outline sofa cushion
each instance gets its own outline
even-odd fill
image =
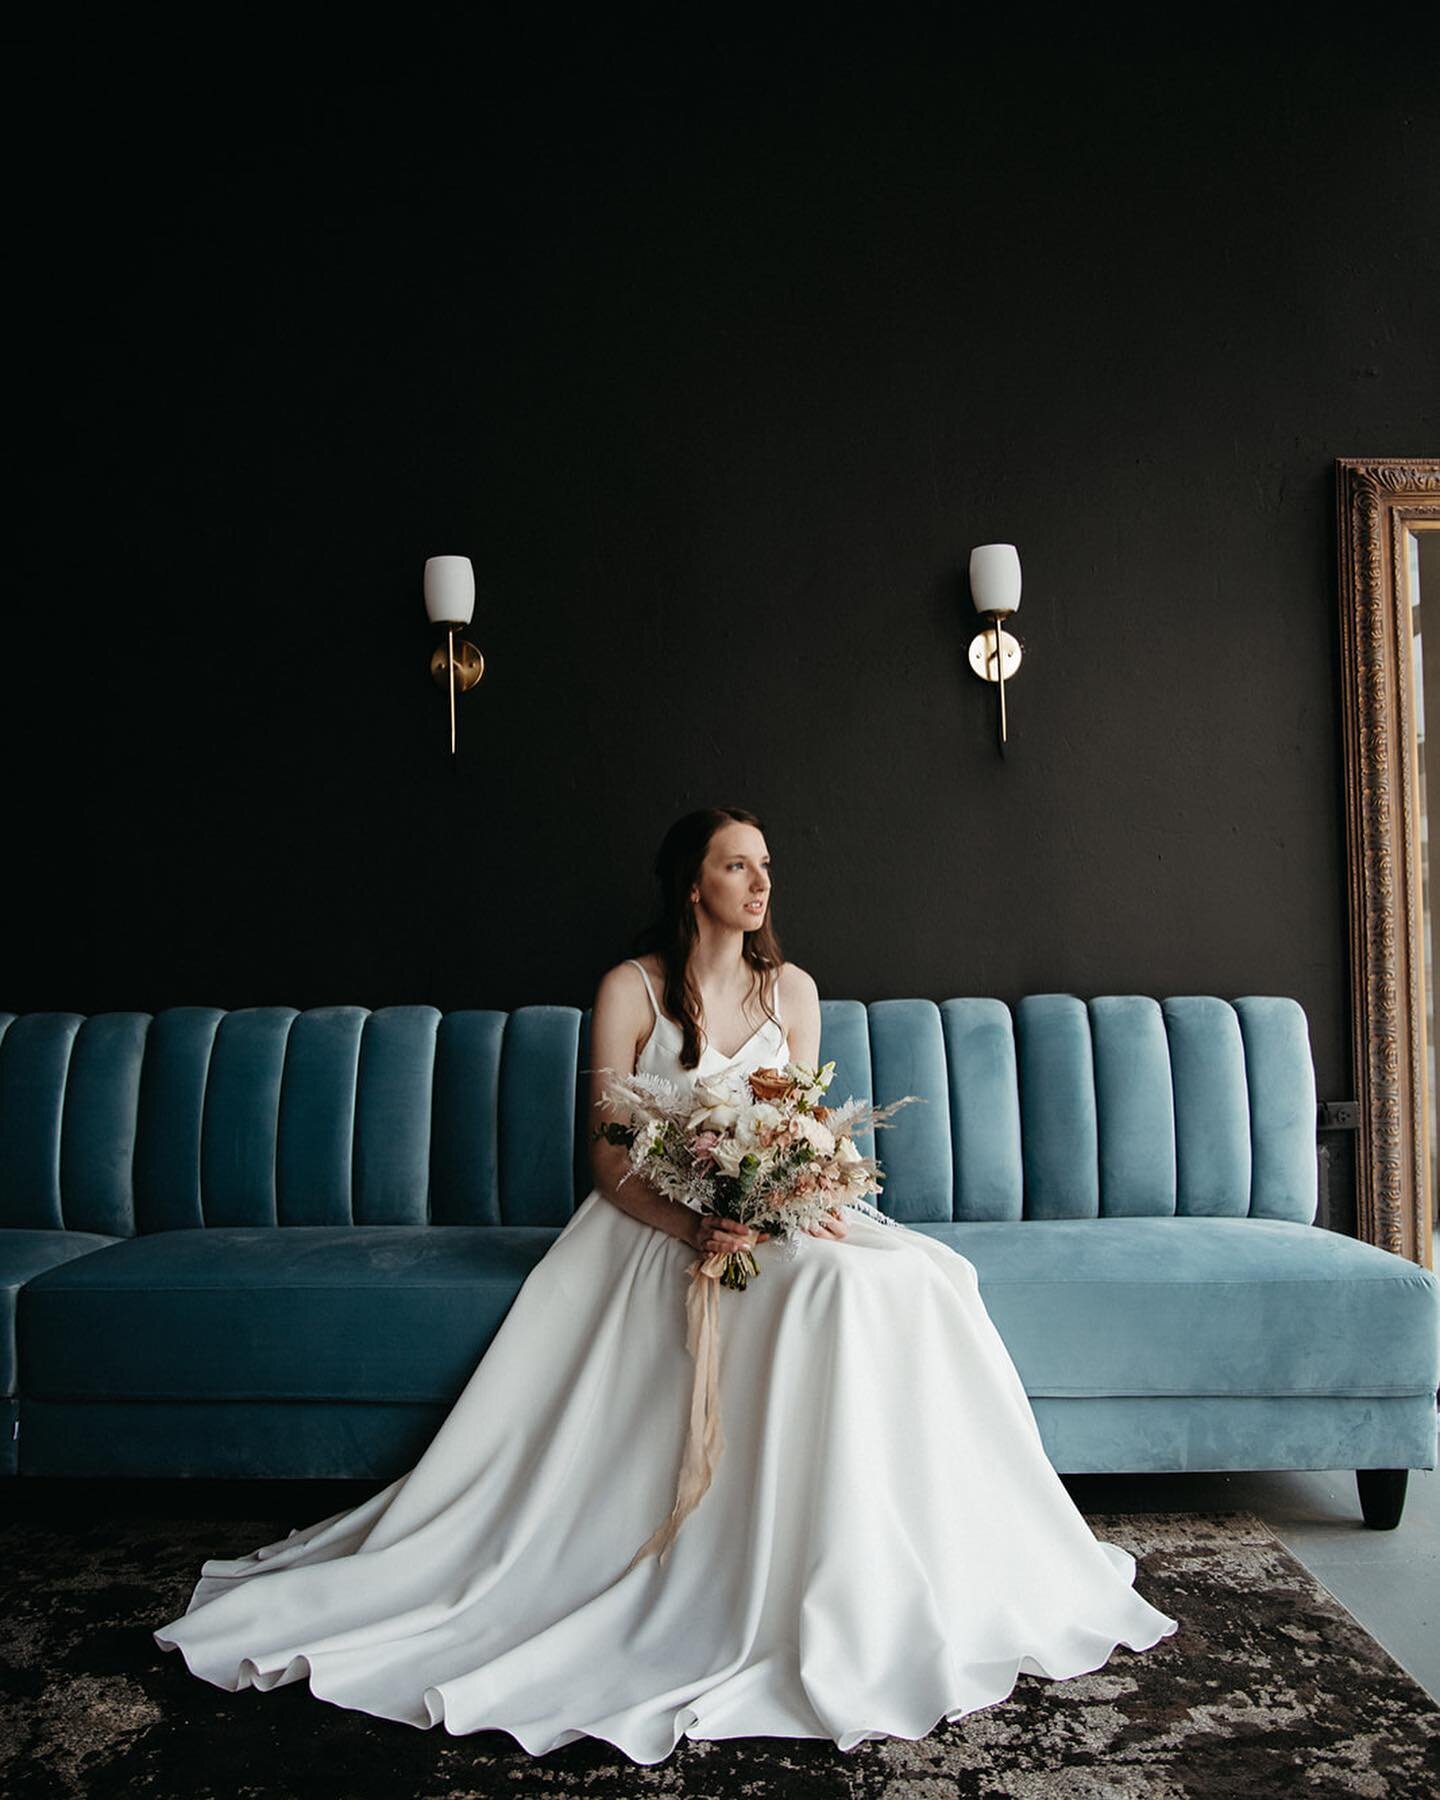
[[[929,1223],[916,1228],[950,1245],[975,1266],[983,1298],[1031,1396],[1312,1395],[1385,1396],[1433,1392],[1440,1379],[1436,1275],[1370,1244],[1313,1226],[1279,1219],[1190,1216]]]
[[[179,1229],[124,1240],[40,1277],[23,1289],[19,1311],[20,1352],[26,1394],[42,1398],[451,1400],[459,1393],[524,1280],[558,1233],[548,1227],[331,1226]]]
[[[5,1239],[60,1240],[32,1248],[39,1269],[19,1295],[19,1348],[27,1392],[49,1398],[452,1400],[467,1379],[523,1281],[557,1234],[547,1227],[346,1227],[176,1230],[127,1240],[86,1239],[87,1255],[50,1267],[75,1249],[76,1233],[9,1232]],[[1387,1395],[1432,1392],[1440,1378],[1434,1275],[1374,1247],[1316,1227],[1277,1220],[1169,1216],[935,1223],[918,1228],[951,1245],[976,1266],[985,1302],[1031,1395]]]
[[[78,1231],[0,1228],[0,1395],[9,1396],[17,1392],[16,1316],[18,1291],[30,1279],[54,1266],[80,1257],[117,1241],[109,1236]]]

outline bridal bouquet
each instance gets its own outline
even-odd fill
[[[895,1111],[921,1096],[907,1095],[880,1110],[854,1097],[835,1109],[822,1103],[836,1067],[833,1060],[816,1069],[792,1061],[782,1070],[767,1067],[697,1079],[688,1095],[662,1077],[607,1070],[599,1104],[609,1112],[629,1115],[596,1128],[594,1135],[629,1147],[629,1166],[619,1185],[638,1172],[658,1191],[699,1211],[735,1221],[781,1243],[783,1253],[794,1254],[800,1235],[842,1204],[859,1209],[883,1224],[895,1224],[863,1198],[881,1192],[882,1176],[875,1158],[861,1156],[851,1136],[856,1127],[884,1126]],[[718,1288],[744,1289],[761,1271],[752,1250],[717,1252],[691,1263],[687,1301],[687,1347],[695,1363],[689,1429],[672,1512],[633,1556],[629,1569],[653,1552],[663,1561],[684,1519],[707,1490],[723,1447],[718,1401],[719,1333]]]
[[[852,1135],[856,1128],[885,1125],[896,1110],[920,1096],[909,1095],[880,1110],[853,1097],[836,1109],[822,1104],[836,1067],[833,1059],[817,1069],[796,1063],[696,1080],[688,1097],[660,1076],[615,1074],[600,1095],[606,1111],[629,1113],[629,1122],[603,1124],[593,1135],[630,1148],[630,1166],[620,1184],[639,1171],[656,1190],[701,1212],[736,1221],[794,1251],[796,1238],[838,1207],[881,1192],[883,1179],[876,1158],[861,1156]],[[751,1250],[725,1253],[716,1274],[721,1286],[742,1290],[761,1270]]]

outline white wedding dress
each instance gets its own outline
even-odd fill
[[[627,1572],[632,1555],[670,1512],[689,1418],[693,1365],[684,1343],[689,1244],[633,1219],[593,1189],[524,1284],[496,1336],[418,1464],[366,1501],[234,1560],[206,1560],[184,1615],[153,1633],[198,1676],[227,1690],[307,1681],[317,1698],[384,1718],[460,1734],[502,1728],[534,1755],[588,1734],[646,1765],[665,1759],[681,1736],[832,1738],[842,1751],[874,1736],[922,1737],[938,1723],[1005,1699],[1021,1672],[1061,1680],[1100,1668],[1120,1643],[1140,1652],[1178,1628],[1135,1590],[1133,1555],[1094,1536],[1048,1460],[1021,1380],[982,1302],[973,1265],[946,1245],[851,1210],[846,1240],[804,1237],[791,1257],[776,1243],[758,1246],[761,1275],[743,1292],[721,1290],[720,1409],[725,1445],[711,1484],[660,1566],[653,1555]],[[679,1067],[680,1028],[658,1011],[637,1068],[688,1086],[700,1075],[785,1063],[790,1054],[783,1027],[769,1021],[729,1060],[708,1045],[695,1072]]]

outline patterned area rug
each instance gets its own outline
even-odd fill
[[[108,1519],[100,1525],[11,1518],[0,1534],[0,1789],[13,1800],[64,1800],[77,1795],[143,1795],[152,1800],[285,1796],[285,1800],[462,1800],[499,1795],[625,1800],[651,1795],[710,1800],[951,1800],[954,1796],[1134,1800],[1350,1794],[1389,1800],[1440,1794],[1440,1709],[1253,1514],[1086,1514],[1094,1532],[1136,1554],[1138,1589],[1181,1624],[1178,1632],[1140,1655],[1120,1645],[1102,1670],[1061,1683],[1022,1673],[1010,1697],[916,1741],[870,1742],[845,1755],[828,1742],[769,1739],[682,1743],[668,1762],[642,1769],[592,1739],[532,1760],[503,1732],[455,1738],[319,1703],[300,1682],[268,1693],[229,1694],[191,1677],[178,1655],[159,1652],[149,1631],[182,1610],[202,1561],[282,1537],[297,1520]]]

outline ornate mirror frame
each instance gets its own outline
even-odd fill
[[[1356,1170],[1357,1231],[1360,1238],[1430,1267],[1431,1241],[1427,1180],[1428,1099],[1421,855],[1406,535],[1411,524],[1440,523],[1440,458],[1338,459],[1337,463],[1338,536],[1354,1069],[1360,1110]]]

